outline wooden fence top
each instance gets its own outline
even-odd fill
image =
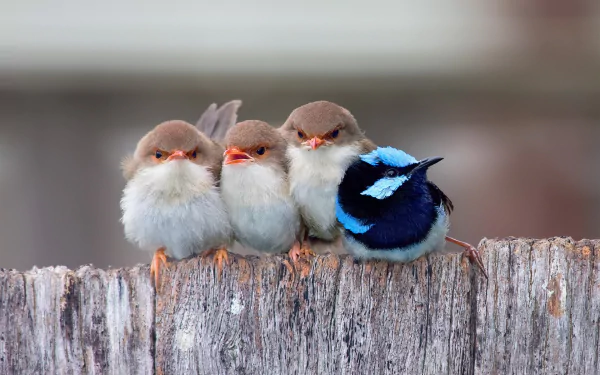
[[[105,270],[85,266],[73,271],[61,266],[26,271],[0,270],[0,374],[410,374],[567,374],[599,374],[600,326],[600,240],[574,241],[568,237],[537,240],[515,239],[482,240],[479,247],[490,277],[488,282],[459,255],[435,256],[408,264],[377,262],[356,265],[350,256],[322,255],[293,269],[286,267],[284,256],[247,257],[235,256],[220,278],[200,257],[172,263],[162,271],[162,293],[155,294],[147,266]]]

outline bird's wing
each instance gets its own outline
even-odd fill
[[[237,121],[237,111],[242,104],[242,100],[233,100],[224,104],[218,108],[216,103],[211,104],[200,117],[196,124],[196,127],[214,141],[221,142],[223,141],[227,132]]]
[[[452,202],[448,196],[436,185],[432,182],[428,181],[427,183],[430,192],[436,205],[443,204],[445,210],[449,215],[453,211],[454,207]]]
[[[363,139],[359,141],[360,151],[361,154],[366,154],[376,149],[378,149],[377,148],[376,144],[369,139],[367,138],[363,138]]]

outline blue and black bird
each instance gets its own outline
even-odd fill
[[[403,151],[390,147],[379,147],[373,151],[363,155],[349,167],[339,187],[336,205],[336,216],[345,229],[343,239],[346,250],[358,259],[380,259],[398,262],[409,262],[429,253],[444,251],[446,241],[454,243],[465,249],[465,255],[480,268],[487,279],[487,275],[477,249],[466,243],[447,236],[449,225],[449,216],[454,207],[451,201],[434,183],[427,180],[427,169],[444,158],[438,157],[429,158],[419,161]]]

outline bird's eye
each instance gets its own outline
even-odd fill
[[[198,151],[194,150],[191,155],[191,157],[195,159],[197,156],[197,152]]]
[[[262,155],[264,154],[266,150],[265,147],[262,147],[258,148],[256,152],[258,155]]]
[[[388,169],[385,173],[385,177],[392,178],[398,176],[398,171],[394,169]]]
[[[155,154],[156,159],[158,159],[162,158],[163,155],[162,152],[157,150]]]
[[[300,131],[298,131],[297,134],[299,138],[304,138],[304,134]]]
[[[335,129],[331,134],[332,139],[333,138],[337,138],[339,134],[339,129]]]

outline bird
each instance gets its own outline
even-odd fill
[[[336,217],[335,203],[338,187],[346,170],[360,155],[376,148],[375,144],[367,138],[350,111],[340,105],[327,101],[315,101],[296,108],[278,130],[288,142],[287,154],[289,165],[289,176],[291,195],[300,211],[303,227],[301,255],[313,255],[308,236],[327,241],[338,241],[341,231]]]
[[[226,206],[235,239],[243,246],[267,253],[280,253],[289,251],[291,259],[297,259],[300,249],[298,237],[300,228],[300,215],[290,194],[287,174],[286,141],[277,130],[267,123],[259,120],[247,120],[237,124],[229,130],[225,138],[226,147],[221,176],[221,193]]]
[[[374,150],[364,154],[348,168],[339,188],[336,200],[336,216],[344,229],[342,240],[345,249],[357,259],[376,259],[407,263],[427,254],[445,251],[445,243],[450,242],[463,247],[465,256],[479,267],[487,280],[487,275],[479,254],[476,248],[469,244],[447,236],[449,228],[449,217],[454,207],[452,201],[432,182],[428,180],[427,171],[431,166],[441,161],[443,157],[431,157],[419,161],[403,151],[392,147],[378,147]]]
[[[228,127],[237,120],[237,110],[242,101],[231,101],[216,110],[216,104],[210,106],[197,123],[198,127],[181,120],[170,120],[159,124],[141,138],[133,154],[124,158],[121,167],[127,182],[120,201],[125,238],[145,250],[154,252],[150,270],[158,291],[161,262],[165,266],[168,258],[182,259],[197,253],[214,254],[214,260],[220,269],[227,258],[226,246],[231,241],[232,230],[218,186],[224,147],[208,136],[223,133],[222,127]],[[199,128],[210,131],[209,135],[203,133]]]

